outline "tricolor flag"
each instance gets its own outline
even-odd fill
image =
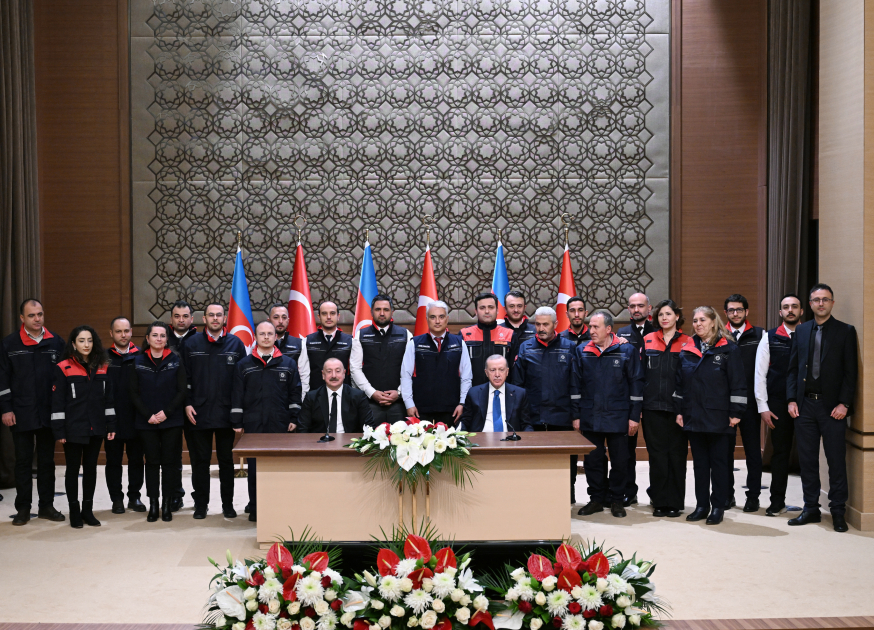
[[[255,347],[255,339],[254,322],[251,309],[250,296],[245,275],[240,247],[238,246],[235,263],[228,313],[227,325],[229,333],[238,336],[249,353]]]
[[[364,248],[358,294],[352,335],[355,336],[360,329],[372,324],[371,302],[378,293],[377,284],[370,243],[367,241]]]
[[[302,245],[298,242],[288,304],[289,320],[288,332],[291,336],[302,338],[309,334],[313,333],[316,329],[309,286]]]
[[[506,316],[504,300],[506,295],[510,291],[507,271],[504,256],[503,244],[499,241],[497,247],[491,292],[497,297],[498,304],[497,321],[502,324]]]
[[[571,265],[568,245],[566,244],[563,255],[562,262],[562,268],[556,308],[557,320],[556,332],[559,333],[569,329],[569,322],[566,305],[569,299],[574,296],[576,292]]]
[[[426,308],[428,304],[439,299],[438,296],[431,255],[430,250],[427,246],[424,262],[419,295],[416,321],[414,335],[421,335],[427,333],[429,329],[427,321]]]

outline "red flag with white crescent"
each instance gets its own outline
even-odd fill
[[[302,245],[298,242],[288,305],[289,317],[288,333],[292,336],[302,338],[311,333],[315,332],[316,328],[309,286]]]
[[[570,298],[577,294],[573,277],[568,245],[566,244],[562,260],[562,268],[559,288],[556,307],[557,321],[556,333],[561,333],[569,328],[569,321],[566,304]]]
[[[426,310],[427,305],[439,299],[438,297],[436,283],[430,250],[430,246],[426,250],[419,294],[417,313],[414,335],[421,335],[428,332],[428,328]]]

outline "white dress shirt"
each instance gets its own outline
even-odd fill
[[[297,364],[302,386],[302,399],[309,390],[310,376],[310,366],[307,353],[305,338],[301,345],[301,352],[297,360]]]
[[[345,433],[342,417],[342,407],[343,385],[342,383],[336,391],[337,395],[336,401],[337,409],[337,427],[335,433]],[[330,425],[330,411],[334,392],[326,385],[326,390],[328,398],[328,413],[327,424]]]
[[[45,333],[45,328],[43,327],[40,332],[37,336],[32,335],[25,327],[25,332],[27,336],[38,344],[43,340]]]
[[[754,392],[758,410],[759,413],[770,411],[768,404],[767,381],[767,376],[770,364],[770,350],[768,333],[765,331],[758,345],[756,354],[754,382]],[[792,338],[794,335],[794,331],[787,328],[783,325],[785,330]]]
[[[494,432],[493,415],[493,410],[494,392],[499,391],[499,395],[501,416],[504,427],[503,431],[507,431],[506,398],[506,384],[504,384],[497,390],[489,382],[488,404],[483,432]]]
[[[407,409],[414,407],[412,378],[415,367],[415,343],[412,338],[408,341],[401,369],[401,395]],[[459,405],[463,405],[472,382],[472,372],[469,355],[465,342],[461,340],[461,359],[459,369],[461,382],[460,387],[460,398]],[[446,334],[445,332],[439,337],[445,340]],[[436,346],[436,337],[431,335],[434,340]]]
[[[350,359],[350,368],[352,380],[355,386],[362,391],[370,398],[376,390],[369,382],[363,371],[363,349],[359,338],[361,329],[356,333],[353,341]],[[389,326],[382,327],[376,326],[383,334],[387,333]],[[408,342],[413,336],[411,332],[407,329],[406,333]]]

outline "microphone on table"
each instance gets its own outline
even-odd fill
[[[328,429],[329,429],[327,422],[326,425],[326,431],[324,435],[318,440],[318,443],[328,443],[326,442],[334,441],[336,438],[328,433]]]
[[[515,427],[507,421],[505,421],[508,427],[513,430],[513,434],[502,439],[499,441],[519,441],[523,438],[516,433]]]

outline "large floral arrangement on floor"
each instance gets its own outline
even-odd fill
[[[492,575],[484,581],[489,589],[505,599],[506,611],[498,617],[497,627],[510,628],[581,630],[621,629],[627,626],[660,626],[655,615],[664,611],[663,603],[655,596],[655,587],[650,578],[655,568],[654,563],[637,561],[636,556],[624,561],[618,552],[602,550],[600,546],[563,544],[554,553],[544,552],[530,557],[525,568],[506,565],[504,572]]]
[[[432,469],[437,472],[446,471],[451,475],[456,485],[465,486],[479,470],[474,465],[470,449],[476,446],[469,438],[476,434],[458,430],[441,423],[435,423],[408,417],[406,421],[398,421],[392,424],[384,423],[375,428],[365,426],[363,437],[353,439],[348,447],[370,458],[365,467],[365,471],[373,475],[380,474],[389,479],[402,490],[406,486],[414,491],[419,483],[427,480]]]
[[[388,547],[379,550],[376,573],[365,571],[363,575],[356,575],[344,599],[342,623],[353,630],[398,630],[412,628],[427,630],[450,630],[464,626],[474,627],[481,623],[494,630],[489,607],[490,603],[468,565],[470,561],[469,553],[457,558],[451,547],[444,547],[432,554],[430,542],[423,537],[410,533],[402,543],[402,549]]]
[[[339,560],[339,551],[315,549],[320,545],[305,536],[303,541],[273,544],[264,560],[248,560],[235,562],[228,552],[228,567],[220,567],[213,559],[209,560],[219,571],[210,583],[214,590],[208,602],[205,622],[200,627],[224,630],[335,630],[338,624],[343,592],[343,578],[330,566]],[[290,547],[295,550],[300,560],[296,563]]]

